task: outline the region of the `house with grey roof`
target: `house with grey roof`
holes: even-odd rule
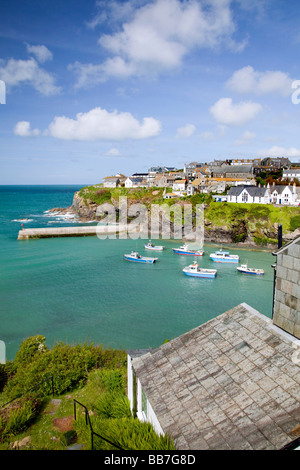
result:
[[[250,186],[238,186],[230,188],[227,194],[228,198],[227,199],[228,202],[237,203],[257,203],[266,204],[270,203],[270,191],[268,187]]]
[[[300,355],[299,322],[300,236],[290,244],[277,251],[277,279],[275,287],[275,315],[272,319],[243,303],[151,351],[128,351],[128,394],[133,412],[138,419],[150,422],[159,434],[168,434],[173,438],[177,450],[275,450],[300,448]],[[291,284],[283,283],[289,279]],[[285,326],[295,324],[292,328]],[[285,324],[280,317],[285,318]]]
[[[270,187],[270,200],[272,204],[285,205],[294,205],[296,204],[297,196],[296,185],[291,186],[289,185],[275,185],[275,184]]]
[[[296,179],[300,182],[300,168],[292,168],[288,169],[284,169],[283,172],[283,176],[282,174],[283,179],[293,180]]]
[[[253,170],[252,166],[248,165],[223,165],[225,166],[217,167],[211,167],[212,175],[213,177],[234,178],[246,178],[251,179],[253,176]]]

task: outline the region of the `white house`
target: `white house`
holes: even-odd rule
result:
[[[125,188],[129,188],[144,187],[142,186],[146,187],[147,185],[147,181],[143,180],[143,178],[139,177],[135,177],[131,176],[133,177],[128,177],[125,181]]]
[[[270,203],[270,191],[268,187],[244,186],[238,186],[236,187],[231,187],[227,194],[228,198],[227,199],[228,202],[237,203],[255,203],[266,204]]]
[[[283,179],[290,179],[288,180],[298,179],[299,182],[300,180],[300,168],[292,168],[288,169],[284,169],[283,172]]]
[[[187,183],[187,180],[185,179],[181,179],[179,180],[174,180],[173,186],[173,190],[176,191],[185,191]]]
[[[117,177],[107,177],[103,178],[103,187],[108,188],[116,188],[120,183],[120,179]]]
[[[296,185],[292,186],[276,185],[274,185],[270,187],[270,201],[272,204],[283,205],[296,205],[297,196]]]
[[[300,385],[299,381],[300,365],[295,352],[300,346],[300,340],[275,325],[271,319],[244,303],[152,350],[128,352],[128,394],[133,414],[140,420],[150,422],[158,434],[167,435],[174,439],[176,450],[277,450],[299,446],[296,432],[300,424],[300,410],[299,403]]]

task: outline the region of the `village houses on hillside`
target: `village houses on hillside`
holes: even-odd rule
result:
[[[296,206],[300,204],[300,168],[294,167],[287,158],[267,158],[262,160],[258,158],[250,159],[216,160],[208,164],[193,162],[184,165],[184,169],[179,169],[167,167],[151,167],[146,173],[136,173],[127,177],[120,174],[103,178],[103,187],[108,188],[124,187],[129,189],[136,188],[164,188],[164,198],[192,196],[196,193],[223,195],[214,199],[235,203],[254,203]],[[264,186],[258,185],[255,178],[259,175],[269,171],[277,172],[282,169],[282,178],[288,184],[268,184]]]

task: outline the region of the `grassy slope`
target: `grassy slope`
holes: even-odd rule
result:
[[[197,194],[191,197],[167,200],[163,198],[163,188],[154,188],[150,189],[142,188],[136,188],[132,189],[120,188],[112,189],[89,186],[80,190],[80,195],[86,200],[100,204],[107,202],[116,201],[122,196],[126,196],[128,200],[143,204],[148,207],[152,204],[166,204],[170,206],[177,203],[192,203],[193,207],[199,204],[205,203],[205,218],[207,222],[211,223],[210,231],[215,227],[227,227],[228,231],[233,226],[244,220],[247,227],[247,231],[258,238],[263,238],[267,232],[274,230],[274,224],[282,224],[283,228],[283,234],[293,230],[300,226],[300,207],[276,207],[272,205],[254,204],[247,204],[215,202],[210,195]]]

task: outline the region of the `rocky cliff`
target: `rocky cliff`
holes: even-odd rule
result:
[[[290,218],[293,216],[299,217],[300,212],[299,208],[281,208],[287,211],[278,212],[276,222],[274,218],[273,206],[253,205],[242,205],[210,202],[212,203],[205,205],[204,216],[204,238],[206,243],[214,243],[221,244],[232,243],[242,246],[256,246],[274,249],[277,243],[278,224],[284,222],[283,241],[287,242],[294,238],[300,234],[300,227],[295,230],[289,230],[289,221],[287,222],[286,215],[288,212]],[[87,197],[86,194],[75,193],[73,200],[72,209],[75,214],[77,214],[82,221],[88,221],[92,220],[99,221],[109,213],[109,207],[114,207],[118,220],[119,206],[118,198],[111,197],[100,205],[93,200],[93,196]],[[174,234],[175,223],[171,216],[169,219],[164,216],[160,218],[159,227],[159,232],[165,222],[169,222],[171,239]],[[138,201],[147,207],[149,225],[151,221],[149,198],[146,200],[142,198]],[[132,204],[137,203],[136,199],[127,199],[127,208],[130,208]],[[174,202],[183,205],[186,201],[173,200]],[[136,217],[127,217],[128,222]]]

